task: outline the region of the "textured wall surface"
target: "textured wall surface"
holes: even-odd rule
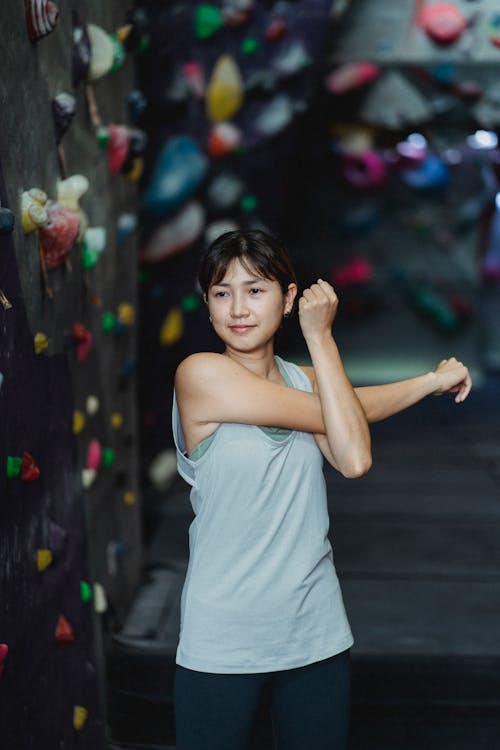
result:
[[[59,4],[60,19],[52,33],[35,42],[29,40],[23,3],[0,5],[2,75],[0,85],[1,206],[10,208],[15,216],[15,232],[0,236],[0,287],[12,307],[0,306],[0,454],[0,642],[8,647],[0,680],[1,746],[7,748],[102,748],[105,739],[101,684],[102,624],[120,622],[137,587],[141,552],[137,483],[134,378],[135,325],[115,325],[108,333],[102,325],[106,312],[116,317],[120,305],[135,307],[136,261],[135,236],[117,243],[116,230],[119,216],[135,209],[135,186],[122,174],[109,173],[106,154],[97,144],[94,124],[88,112],[86,81],[72,85],[72,10],[77,10],[84,22],[97,24],[110,33],[123,24],[127,6],[117,0]],[[50,199],[56,200],[57,181],[75,174],[83,174],[91,185],[81,199],[81,225],[106,228],[105,250],[94,268],[82,268],[82,241],[75,242],[65,263],[44,275],[41,262],[39,231],[24,235],[21,222],[19,193],[34,187],[42,188]],[[126,122],[126,96],[133,82],[133,61],[128,54],[120,69],[92,83],[92,92],[103,124]],[[76,114],[57,154],[51,99],[63,91],[76,98]],[[7,457],[20,457],[29,452],[40,471],[39,477],[31,481],[6,474]],[[91,440],[99,441],[102,458],[91,483],[81,481]],[[79,363],[73,326],[80,322],[92,337],[88,356]],[[38,332],[45,335],[48,347],[35,354],[34,337]],[[94,602],[103,611],[103,591],[108,604],[107,614],[94,615]],[[51,564],[38,564],[39,550]],[[81,412],[77,431],[74,412]]]

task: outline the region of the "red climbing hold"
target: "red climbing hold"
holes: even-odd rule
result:
[[[34,458],[28,453],[24,451],[23,455],[21,471],[21,479],[24,481],[32,481],[37,480],[40,476],[40,469],[36,464]]]
[[[71,625],[64,615],[61,614],[59,617],[55,633],[55,637],[57,642],[62,645],[71,643],[74,641],[75,637],[73,629]]]

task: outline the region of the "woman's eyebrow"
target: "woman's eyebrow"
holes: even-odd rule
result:
[[[266,283],[269,281],[268,280],[262,277],[255,277],[257,278],[246,280],[242,282],[240,282],[244,285],[253,285],[257,283]],[[228,287],[232,285],[230,282],[218,282],[220,283],[216,283],[212,286],[224,287]]]

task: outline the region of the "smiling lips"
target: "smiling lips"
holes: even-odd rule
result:
[[[230,330],[234,333],[241,334],[245,333],[253,329],[254,326],[250,325],[232,325],[231,327],[230,325]]]

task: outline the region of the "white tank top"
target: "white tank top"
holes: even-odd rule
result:
[[[180,665],[197,671],[219,673],[259,673],[300,667],[329,657],[350,647],[353,641],[344,607],[328,538],[329,523],[322,455],[310,433],[292,431],[284,440],[276,441],[257,426],[228,423],[221,424],[206,452],[195,461],[188,458],[174,392],[173,429],[180,475],[192,486],[190,498],[195,516],[189,530],[189,564],[182,593],[180,632],[176,661]],[[294,387],[306,391],[313,390],[308,377],[299,367],[276,357],[276,361]]]

